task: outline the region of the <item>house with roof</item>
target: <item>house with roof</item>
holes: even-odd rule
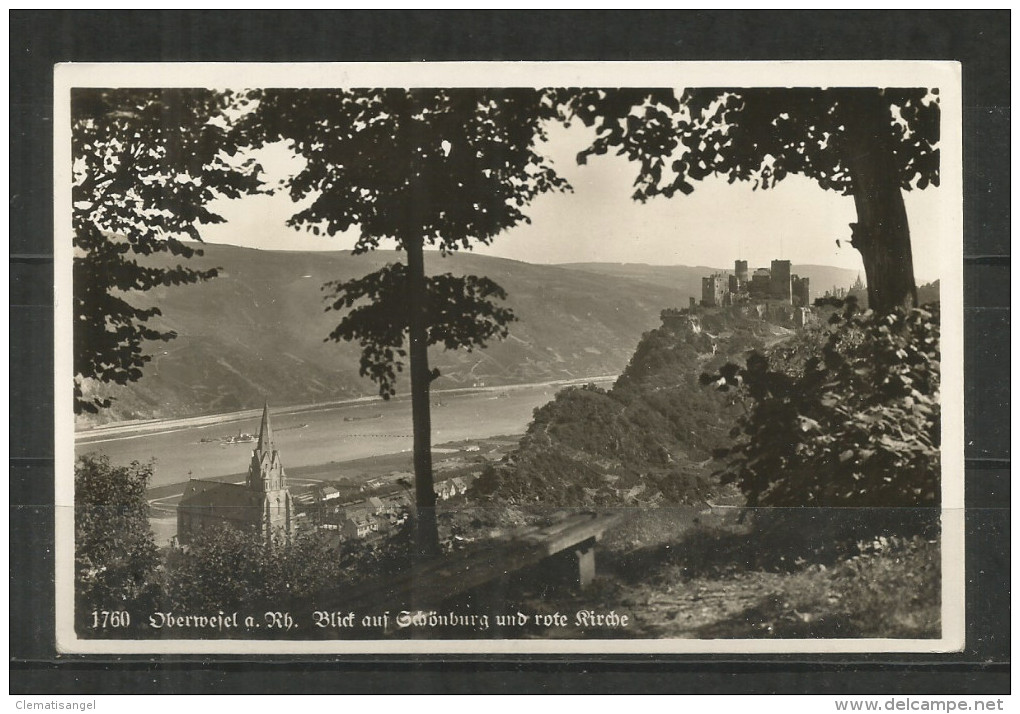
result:
[[[319,491],[321,501],[325,503],[340,499],[340,492],[337,488],[327,485],[323,485]]]
[[[204,530],[223,526],[256,531],[268,541],[276,534],[288,539],[293,535],[295,522],[294,501],[290,493],[280,454],[275,445],[267,404],[265,404],[256,448],[253,450],[245,483],[237,484],[191,479],[177,508],[178,542],[185,546]]]
[[[356,512],[352,511],[347,514],[347,517],[340,526],[340,533],[346,539],[356,539],[365,538],[379,531],[378,522],[369,513],[362,511]]]
[[[295,508],[304,513],[315,509],[318,504],[316,497],[310,493],[302,493],[304,494],[293,495],[292,497]]]

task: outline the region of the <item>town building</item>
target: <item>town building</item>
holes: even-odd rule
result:
[[[354,539],[365,538],[379,531],[379,525],[376,519],[371,515],[364,511],[350,511],[340,527],[340,533],[346,539]]]
[[[293,496],[293,500],[298,508],[303,508],[307,510],[312,508],[318,503],[314,495],[310,493],[298,494],[300,495]]]
[[[252,453],[246,480],[244,485],[191,479],[177,508],[178,531],[177,538],[180,545],[188,545],[202,530],[224,526],[257,531],[269,542],[275,535],[288,539],[293,535],[295,521],[294,502],[288,488],[286,476],[279,452],[275,445],[267,404],[265,404],[257,444]]]
[[[847,294],[857,298],[860,304],[865,305],[867,301],[867,289],[861,279],[860,273],[859,272],[856,279]]]
[[[849,289],[837,286],[833,286],[831,290],[826,290],[824,294],[824,298],[831,298],[840,300],[844,300],[850,297],[856,298],[859,304],[863,307],[867,305],[867,289],[861,278],[859,272],[854,283]]]

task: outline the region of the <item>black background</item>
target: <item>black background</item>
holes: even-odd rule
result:
[[[1010,20],[1009,11],[783,12],[552,12],[10,11],[10,395],[10,692],[16,693],[645,692],[676,693],[1004,693],[1009,691],[1009,393],[1009,224]],[[939,655],[653,656],[504,656],[469,659],[446,656],[360,657],[135,657],[57,656],[53,642],[53,460],[52,71],[56,62],[151,61],[731,60],[947,59],[963,62],[964,134],[964,244],[966,387],[967,627],[965,652]]]

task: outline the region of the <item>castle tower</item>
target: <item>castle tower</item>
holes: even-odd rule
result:
[[[702,278],[702,305],[709,307],[721,306],[728,286],[725,276],[718,274]]]
[[[810,281],[808,277],[801,278],[797,275],[792,275],[792,298],[794,306],[805,307],[810,307],[811,303],[810,292]]]
[[[741,285],[746,285],[749,279],[748,266],[748,261],[744,260],[735,260],[735,266],[734,275]]]
[[[252,454],[246,484],[247,488],[260,496],[262,503],[260,522],[260,529],[267,537],[277,530],[287,536],[291,534],[293,506],[290,493],[287,487],[286,476],[279,453],[275,446],[267,402],[264,407],[257,445]]]
[[[773,260],[771,264],[770,295],[771,299],[780,300],[790,304],[792,297],[792,285],[791,262],[787,260]]]

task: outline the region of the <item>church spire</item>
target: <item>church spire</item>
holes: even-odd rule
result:
[[[247,480],[247,484],[250,489],[260,493],[277,490],[286,489],[286,479],[280,457],[275,445],[269,417],[268,403],[266,402],[263,412],[257,445],[253,451]]]
[[[272,431],[269,419],[268,402],[266,401],[264,407],[256,451],[259,452],[270,452],[275,451],[275,446],[273,439]]]
[[[269,542],[274,531],[280,530],[289,538],[292,531],[292,504],[285,473],[279,453],[276,449],[269,417],[268,400],[264,405],[257,446],[252,452],[246,484],[251,495],[258,499],[258,526]]]

